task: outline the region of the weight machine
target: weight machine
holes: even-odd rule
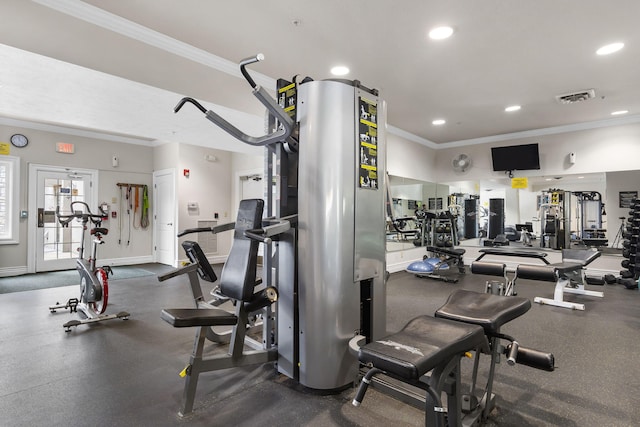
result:
[[[335,80],[315,81],[308,78],[300,82],[278,80],[277,102],[251,78],[246,66],[264,59],[260,55],[241,61],[241,72],[253,89],[253,93],[270,113],[268,133],[259,137],[247,135],[191,98],[183,98],[175,109],[176,113],[187,103],[194,105],[212,122],[244,143],[265,147],[265,220],[254,230],[238,229],[239,217],[235,231],[265,244],[262,279],[266,288],[277,288],[278,298],[274,327],[276,342],[265,341],[262,350],[274,356],[279,372],[312,389],[327,390],[339,389],[352,384],[358,373],[358,358],[349,352],[349,340],[356,334],[362,334],[369,340],[376,339],[386,332],[385,257],[385,220],[386,106],[376,90],[367,88],[356,81]],[[191,369],[201,355],[195,353],[205,333],[201,328],[214,325],[217,311],[202,307],[185,311],[164,310],[163,319],[175,327],[192,326],[198,329],[192,361],[185,373],[188,378],[180,414],[190,413],[195,393],[194,378],[202,369]],[[226,358],[204,365],[203,370],[214,370],[251,363],[264,363],[265,358],[250,358],[231,354]],[[225,320],[236,330],[245,326],[237,313],[235,318]],[[171,275],[187,274],[196,268],[192,264]],[[280,224],[275,234],[270,227],[275,223]]]
[[[234,242],[220,281],[219,294],[236,302],[235,314],[204,305],[197,296],[195,309],[163,309],[162,318],[175,327],[196,327],[196,336],[190,361],[182,373],[186,379],[180,415],[192,411],[199,373],[277,360],[277,371],[304,386],[319,390],[338,390],[350,385],[366,370],[356,401],[360,401],[373,375],[381,372],[389,351],[414,349],[408,345],[386,344],[385,241],[385,219],[386,105],[375,90],[366,88],[357,81],[327,80],[278,81],[278,104],[252,80],[245,66],[264,59],[260,55],[241,61],[241,71],[271,115],[267,134],[261,137],[248,136],[191,98],[184,98],[174,110],[179,111],[186,102],[197,106],[212,122],[244,143],[265,147],[266,217],[261,219],[261,200],[242,201],[235,225],[223,227],[234,230]],[[443,390],[451,397],[449,416],[459,426],[462,410],[459,376],[459,358],[467,351],[490,352],[491,366],[485,398],[475,398],[476,374],[465,410],[484,420],[491,410],[496,397],[491,391],[494,367],[500,353],[508,354],[510,361],[553,371],[553,356],[519,348],[514,339],[499,332],[500,326],[528,311],[530,304],[527,300],[472,293],[458,292],[435,314],[443,319],[423,316],[407,325],[418,325],[419,334],[411,334],[410,343],[420,347],[418,360],[399,360],[387,365],[388,374],[413,383],[415,371],[407,375],[404,367],[415,362],[419,378],[433,369],[434,386],[426,386],[427,421],[444,412],[436,393]],[[231,346],[227,354],[204,360],[204,344],[211,326],[232,326]],[[185,248],[192,263],[169,274],[173,277],[188,273],[193,289],[196,276],[214,278],[207,260],[191,243]],[[258,349],[244,350],[251,313],[263,309],[263,338]],[[262,283],[255,281],[257,242],[265,244]],[[511,342],[509,348],[499,345],[500,338]],[[219,226],[201,231],[219,232]],[[272,313],[268,311],[273,303],[278,305]],[[472,299],[482,298],[480,306]]]

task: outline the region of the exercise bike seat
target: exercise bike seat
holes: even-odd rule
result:
[[[358,357],[360,362],[364,364],[369,364],[390,374],[407,380],[417,380],[425,374],[440,365],[449,361],[455,356],[480,347],[488,346],[482,327],[423,315],[413,319],[399,332],[367,344],[360,348]]]
[[[200,309],[196,308],[188,308],[184,309],[164,309],[161,313],[161,318],[174,327],[214,326],[231,326],[236,324],[238,319],[235,315],[221,309],[213,308]]]
[[[527,299],[514,296],[504,296],[477,292],[459,289],[451,294],[445,304],[438,309],[435,313],[435,317],[457,321],[481,326],[488,336],[496,335],[499,331],[501,326],[527,312],[531,307],[531,302]]]

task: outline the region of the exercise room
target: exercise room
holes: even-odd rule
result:
[[[640,326],[640,257],[637,252],[640,223],[640,35],[637,24],[640,4],[634,0],[538,2],[408,0],[404,2],[277,0],[266,2],[39,0],[3,0],[0,9],[0,237],[0,410],[3,426],[248,426],[257,424],[307,426],[636,426],[640,413],[636,401],[640,364],[634,363]]]

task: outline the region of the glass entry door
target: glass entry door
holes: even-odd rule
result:
[[[36,271],[48,271],[74,268],[81,242],[82,230],[82,225],[80,221],[74,220],[66,227],[62,227],[55,215],[58,208],[63,215],[71,213],[70,204],[75,201],[82,201],[87,203],[93,211],[96,203],[93,196],[93,175],[92,171],[84,172],[70,172],[66,170],[46,170],[42,169],[37,171],[37,194]],[[85,249],[85,257],[90,253]]]

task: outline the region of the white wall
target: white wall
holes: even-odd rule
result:
[[[541,169],[536,171],[516,171],[514,176],[545,176],[631,170],[640,169],[637,160],[640,156],[640,124],[625,125],[570,132],[534,137],[507,140],[500,142],[449,148],[436,151],[434,181],[445,182],[468,180],[476,180],[505,177],[504,172],[493,172],[490,147],[539,143]],[[473,160],[473,165],[466,173],[456,173],[451,167],[451,159],[462,153],[470,155]],[[569,152],[576,152],[576,163],[571,166],[568,161]]]

